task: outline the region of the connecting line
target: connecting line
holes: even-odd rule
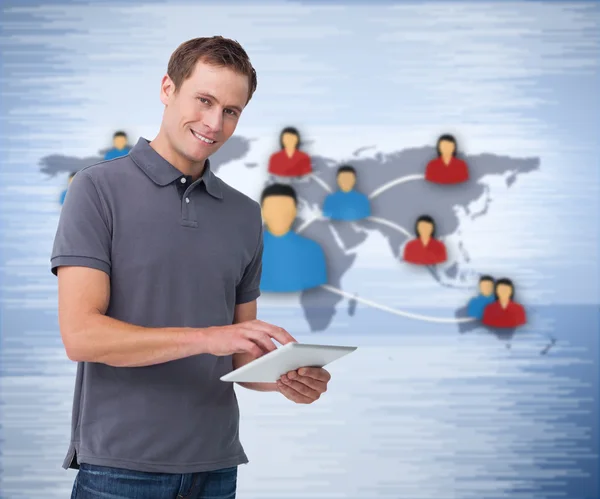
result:
[[[477,319],[471,317],[461,318],[441,318],[411,313],[385,306],[369,300],[361,298],[329,285],[322,285],[322,288],[333,293],[346,298],[355,300],[360,303],[395,315],[417,320],[428,322],[441,323],[462,323],[473,322]]]
[[[414,174],[412,175],[408,175],[403,177],[397,178],[381,186],[369,195],[369,199],[373,199],[390,188],[403,183],[414,180],[419,180],[424,179],[424,175],[420,174]]]
[[[308,226],[314,222],[323,218],[322,215],[317,215],[307,220],[300,226],[295,230],[296,233],[300,233],[305,230]]]
[[[413,237],[407,230],[400,226],[386,219],[381,218],[377,217],[370,216],[365,219],[367,220],[381,224],[389,227],[405,235],[409,238]]]
[[[313,173],[311,176],[311,178],[315,180],[323,189],[330,193],[333,191],[331,189],[326,182]]]

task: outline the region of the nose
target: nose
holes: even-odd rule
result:
[[[210,110],[204,113],[203,118],[203,124],[210,129],[212,133],[217,133],[221,131],[223,123],[223,113],[221,109],[217,106],[213,106]]]

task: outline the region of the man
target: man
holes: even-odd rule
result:
[[[324,251],[318,243],[291,230],[297,214],[297,197],[294,189],[290,185],[278,184],[272,184],[265,188],[261,196],[262,213],[265,224],[262,281],[261,290],[268,292],[297,292],[317,287],[327,283],[327,269]]]
[[[405,247],[403,254],[404,260],[410,263],[420,265],[434,265],[442,263],[447,260],[447,252],[444,243],[436,238],[435,223],[432,217],[425,215],[421,215],[417,220],[415,227],[415,231],[417,238],[408,242]]]
[[[113,136],[113,148],[110,149],[105,153],[104,160],[110,160],[127,155],[130,152],[131,148],[128,144],[128,139],[126,133],[122,131],[116,131]]]
[[[215,177],[208,158],[230,138],[256,87],[256,75],[245,51],[237,42],[217,36],[186,41],[172,54],[159,91],[165,108],[159,134],[150,142],[141,137],[129,155],[82,169],[74,178],[62,210],[51,259],[52,272],[58,276],[60,330],[68,357],[78,363],[74,400],[71,443],[63,467],[80,468],[73,487],[73,499],[113,497],[155,499],[174,498],[235,498],[237,465],[249,462],[239,441],[239,413],[234,387],[218,379],[224,374],[276,348],[273,340],[283,344],[296,340],[282,328],[256,320],[263,246],[260,205]],[[323,369],[299,369],[275,383],[243,384],[249,389],[278,392],[298,403],[312,403],[326,390],[330,375]]]
[[[494,288],[494,278],[488,275],[484,275],[480,277],[479,284],[479,295],[470,299],[467,308],[467,312],[468,316],[480,320],[482,319],[484,310],[487,305],[495,301]]]
[[[371,213],[369,200],[367,196],[355,190],[356,180],[356,171],[351,165],[344,165],[338,169],[336,178],[339,190],[328,195],[325,199],[323,207],[323,215],[333,220],[352,221],[360,220],[370,216]]]
[[[459,184],[465,182],[469,179],[469,171],[467,163],[463,160],[457,157],[457,147],[456,140],[452,135],[446,134],[439,137],[437,144],[437,149],[438,157],[430,161],[426,167],[425,178],[428,181],[439,184]]]

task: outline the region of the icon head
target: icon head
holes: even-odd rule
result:
[[[437,149],[438,157],[448,157],[452,156],[455,157],[457,152],[457,145],[456,140],[453,135],[448,134],[444,134],[438,138],[437,145]]]
[[[297,212],[297,198],[295,190],[289,185],[276,183],[268,186],[264,189],[261,195],[261,203],[262,217],[267,228],[273,235],[280,236],[286,234],[291,228],[296,218]]]
[[[496,299],[503,301],[513,300],[514,296],[514,286],[511,280],[507,278],[497,279],[495,286],[495,291]]]
[[[428,215],[421,215],[417,220],[415,226],[415,232],[418,238],[435,238],[435,223],[432,217]]]
[[[348,165],[344,165],[338,168],[337,175],[337,183],[340,189],[344,192],[350,192],[354,187],[356,183],[356,170],[352,166]]]
[[[256,73],[245,51],[238,42],[219,36],[190,39],[178,46],[169,59],[167,71],[161,82],[160,97],[165,107],[160,132],[174,155],[193,163],[200,163],[213,154],[233,135],[242,112],[254,93],[257,84]]]
[[[487,297],[494,294],[495,285],[493,277],[486,275],[482,275],[479,280],[479,290],[482,295]]]
[[[114,133],[113,138],[113,145],[116,149],[121,150],[123,150],[127,145],[128,140],[127,137],[126,133],[123,131],[118,131]]]
[[[296,128],[292,127],[287,127],[282,130],[280,137],[280,143],[281,149],[300,149],[301,141],[299,132]]]

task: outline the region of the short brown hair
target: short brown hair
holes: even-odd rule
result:
[[[191,39],[181,44],[171,55],[168,65],[167,74],[174,83],[176,93],[184,81],[190,77],[198,61],[222,67],[228,67],[239,73],[247,76],[249,80],[249,90],[248,103],[257,87],[257,79],[255,71],[246,52],[237,41],[218,36]]]

